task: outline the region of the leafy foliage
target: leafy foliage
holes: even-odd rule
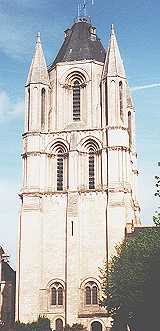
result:
[[[64,327],[64,331],[86,331],[86,327],[85,329],[84,326],[80,324],[76,323],[77,324],[73,324],[72,326],[67,325]]]
[[[39,317],[37,321],[35,322],[25,324],[25,323],[16,322],[15,325],[14,330],[17,331],[33,331],[31,330],[36,331],[51,331],[50,325],[50,321],[46,318],[42,317]]]
[[[156,176],[155,175],[156,183],[156,191],[155,196],[159,197],[160,199],[160,177]],[[156,226],[160,226],[160,212],[158,211],[156,211],[154,216],[153,217],[153,222],[154,222]],[[160,209],[160,207],[157,208]]]
[[[135,237],[129,239],[117,247],[117,255],[113,257],[109,266],[105,265],[103,273],[103,285],[104,283],[103,292],[104,292],[102,304],[107,308],[108,314],[110,316],[114,319],[112,330],[122,331],[126,330],[126,324],[130,325],[132,330],[151,331],[156,329],[160,322],[159,311],[159,304],[160,290],[159,286],[160,272],[160,227],[155,227],[146,229]]]
[[[30,323],[25,324],[25,323],[16,322],[14,327],[12,331],[51,331],[50,324],[50,320],[49,320],[45,318],[40,317],[39,316],[38,321]],[[83,325],[79,324],[76,323],[71,326],[67,325],[64,327],[64,331],[87,331],[85,327]],[[8,329],[4,329],[4,331],[8,331]]]

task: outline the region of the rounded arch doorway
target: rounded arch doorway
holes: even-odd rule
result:
[[[102,324],[99,322],[98,321],[94,321],[91,325],[91,331],[102,331]]]
[[[58,318],[55,323],[56,331],[63,331],[63,321],[59,318]]]

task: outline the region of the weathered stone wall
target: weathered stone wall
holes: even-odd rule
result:
[[[92,305],[86,305],[85,298],[85,287],[88,282],[96,284],[100,297],[102,293],[101,288],[99,267],[102,267],[104,262],[114,254],[116,244],[124,238],[125,228],[130,229],[138,223],[138,206],[136,202],[136,179],[137,175],[135,145],[134,117],[132,104],[128,106],[127,85],[126,79],[118,76],[107,78],[105,82],[101,80],[103,64],[96,61],[84,60],[57,64],[49,74],[47,83],[37,82],[30,84],[30,100],[28,94],[28,85],[26,95],[26,119],[25,132],[23,136],[23,175],[21,195],[22,199],[22,207],[19,231],[19,251],[17,283],[17,318],[26,322],[37,319],[39,314],[47,316],[51,321],[54,330],[56,318],[61,318],[64,324],[82,323],[90,330],[91,322],[100,320],[104,331],[110,322],[104,309],[100,308],[98,304]],[[73,121],[73,82],[76,76],[80,81],[80,112],[81,116],[80,121]],[[57,150],[60,145],[63,156],[63,191],[57,191]],[[61,285],[63,289],[63,305],[51,305],[51,292],[54,284]],[[94,178],[95,184],[93,189],[89,189],[89,145],[94,147]],[[46,88],[45,115],[45,126],[41,126],[41,104],[40,100],[42,88]],[[119,81],[123,82],[123,117],[120,108]],[[130,134],[128,124],[128,110],[132,116],[132,138]],[[28,127],[28,120],[32,122]]]

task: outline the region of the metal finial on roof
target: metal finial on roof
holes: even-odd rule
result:
[[[88,0],[78,0],[77,7],[78,5],[78,18],[79,20],[86,19],[87,17],[87,8]],[[94,5],[94,0],[91,0],[91,4]]]
[[[36,38],[36,43],[40,43],[41,42],[40,37],[40,32],[38,32]]]
[[[114,24],[111,24],[111,33],[114,33]]]

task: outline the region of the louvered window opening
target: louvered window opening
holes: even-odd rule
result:
[[[79,81],[75,81],[74,83],[73,90],[73,120],[75,121],[79,121],[80,119],[80,85]]]
[[[62,154],[62,151],[59,151],[57,157],[57,191],[62,191],[63,189],[63,171],[64,166],[63,162],[64,162]]]
[[[94,189],[95,187],[95,169],[94,169],[95,167],[94,152],[91,148],[89,151],[89,189]]]

